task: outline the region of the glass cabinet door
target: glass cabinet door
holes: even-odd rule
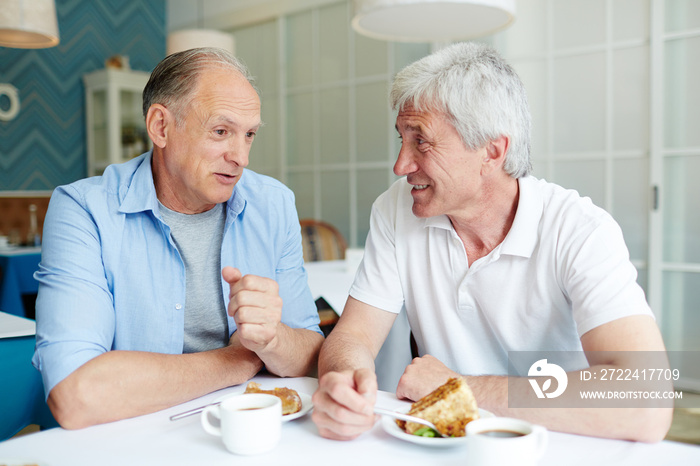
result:
[[[100,89],[93,92],[92,97],[93,112],[94,116],[92,126],[94,159],[97,165],[106,165],[109,159],[108,140],[107,107],[107,93],[106,89]]]
[[[124,162],[149,150],[151,144],[145,129],[145,124],[142,112],[142,93],[150,75],[146,72],[125,70],[103,69],[84,75],[87,112],[86,126],[87,134],[88,176],[101,175],[107,165]]]
[[[149,138],[146,132],[145,121],[142,112],[142,96],[141,92],[137,92],[123,88],[120,92],[119,102],[120,108],[120,124],[121,146],[120,156],[123,161],[125,161],[142,154],[149,148]]]

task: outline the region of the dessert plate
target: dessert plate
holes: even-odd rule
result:
[[[307,414],[313,407],[312,399],[311,395],[297,391],[298,394],[301,400],[302,407],[298,412],[282,416],[282,422],[286,422],[294,420],[299,418]],[[230,396],[235,396],[241,394],[229,394],[219,398],[215,400],[215,403],[219,403]]]
[[[384,415],[381,420],[382,428],[389,434],[399,439],[421,445],[442,448],[447,448],[459,446],[466,444],[466,437],[454,437],[450,438],[432,437],[426,437],[418,436],[406,433],[398,426],[393,418]],[[495,415],[487,410],[479,409],[479,414],[481,418],[486,418],[495,417]],[[396,411],[407,413],[410,408],[407,407]]]
[[[301,409],[298,412],[282,416],[282,422],[287,422],[301,417],[308,413],[313,408],[312,397],[305,393],[298,392],[302,405]],[[229,394],[219,397],[212,403],[170,416],[170,420],[174,421],[195,415],[200,413],[208,406],[221,404],[220,403],[225,399],[231,396],[239,395],[242,393],[229,393]]]
[[[306,394],[307,393],[298,392],[302,405],[301,410],[295,413],[289,414],[282,417],[282,422],[287,422],[301,417],[307,414],[313,407],[312,399],[310,395]]]

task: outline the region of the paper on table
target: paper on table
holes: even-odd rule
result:
[[[28,336],[35,335],[36,331],[36,324],[33,320],[20,317],[3,312],[0,311],[0,338],[6,338]]]

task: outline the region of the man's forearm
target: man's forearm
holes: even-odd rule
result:
[[[333,331],[325,341],[320,353],[318,369],[319,377],[328,372],[335,371],[339,371],[354,370],[364,368],[375,370],[374,361],[375,355],[372,355],[367,345],[360,344],[355,336]]]
[[[154,412],[192,399],[222,388],[242,383],[254,376],[262,367],[262,362],[255,354],[240,346],[230,346],[225,348],[199,353],[174,355],[131,351],[109,351],[87,362],[54,387],[49,396],[49,405],[58,422],[65,428],[79,428]]]
[[[370,369],[373,373],[375,369],[374,361],[389,333],[396,318],[396,314],[382,310],[364,303],[350,296],[337,324],[326,340],[322,348],[319,363],[319,378],[328,372],[353,371],[360,369]]]
[[[281,377],[297,377],[307,375],[313,371],[317,364],[319,351],[324,340],[322,336],[316,332],[305,329],[294,329],[280,323],[278,334],[273,343],[257,353],[268,371]]]

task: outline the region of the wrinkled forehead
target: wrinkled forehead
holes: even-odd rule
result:
[[[447,110],[441,105],[433,99],[426,97],[416,96],[406,101],[397,109],[400,114],[413,114],[418,113],[444,116],[449,116]]]
[[[219,67],[204,73],[199,78],[194,93],[195,97],[195,101],[205,99],[223,99],[237,103],[245,108],[256,109],[260,109],[260,99],[256,89],[241,73],[233,69],[222,67]]]
[[[421,122],[451,121],[450,117],[446,112],[434,105],[416,105],[412,102],[407,102],[399,109],[396,120],[396,126],[397,130],[401,127],[417,126]]]

